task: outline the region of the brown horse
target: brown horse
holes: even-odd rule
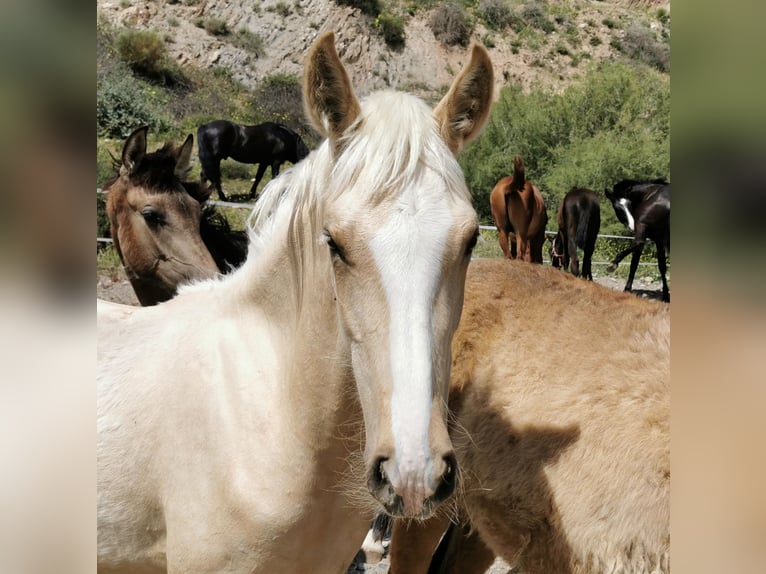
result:
[[[669,458],[669,314],[667,306],[609,290],[551,269],[488,261],[474,261],[469,268],[461,323],[453,341],[453,365],[448,405],[454,417],[450,431],[461,472],[461,486],[456,500],[458,523],[452,527],[446,514],[421,523],[396,522],[391,543],[391,574],[427,572],[471,574],[484,573],[496,555],[527,574],[584,574],[669,572]],[[587,338],[562,338],[560,332],[579,333],[584,323],[588,326]],[[549,349],[557,348],[556,361],[550,361]]]
[[[524,163],[518,154],[514,159],[514,173],[499,180],[491,192],[490,199],[491,212],[498,231],[498,237],[501,248],[506,258],[538,263],[542,263],[542,251],[545,240],[545,230],[548,219],[543,198],[536,185],[526,180]]]
[[[105,186],[108,191],[106,208],[112,239],[141,305],[153,305],[172,298],[180,284],[211,277],[242,264],[246,255],[246,238],[243,233],[230,231],[226,222],[211,209],[203,210],[202,203],[207,200],[211,192],[209,187],[183,181],[188,172],[194,138],[190,134],[180,147],[168,143],[156,152],[147,153],[146,126],[134,131],[125,142],[118,175]]]

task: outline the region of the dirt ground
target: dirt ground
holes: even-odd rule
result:
[[[129,305],[138,305],[138,301],[129,282],[122,278],[111,278],[107,276],[98,276],[97,281],[97,297],[106,300]],[[636,279],[634,283],[634,292],[639,296],[652,299],[661,299],[661,285],[660,281],[649,282]],[[599,284],[615,290],[623,290],[625,283],[625,279],[606,276],[596,276],[593,280]]]

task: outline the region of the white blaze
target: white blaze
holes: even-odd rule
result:
[[[449,208],[443,198],[421,198],[421,203],[432,202],[426,214],[417,211],[411,206],[399,204],[398,209],[378,231],[370,244],[371,249],[382,279],[389,310],[390,364],[392,379],[391,413],[395,452],[395,463],[384,466],[394,488],[402,486],[423,490],[433,482],[433,468],[428,437],[432,404],[433,358],[433,308],[438,286],[443,253],[450,229],[451,217]]]
[[[628,223],[627,222],[628,227],[631,231],[635,231],[635,222],[630,210],[630,201],[625,198],[621,198],[617,204],[620,207],[627,217]]]

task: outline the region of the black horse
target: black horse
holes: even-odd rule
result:
[[[222,159],[231,158],[239,162],[259,165],[255,180],[250,191],[250,196],[255,198],[257,187],[265,173],[266,167],[271,166],[272,179],[278,175],[281,164],[287,161],[296,163],[308,155],[309,150],[299,135],[284,125],[268,122],[252,126],[246,126],[223,120],[216,120],[199,127],[197,131],[198,143],[198,152],[201,165],[201,182],[211,181],[221,199],[226,200],[221,184],[220,163]]]
[[[666,256],[670,251],[670,185],[664,178],[648,181],[624,180],[613,186],[613,191],[605,190],[606,197],[611,201],[618,219],[635,233],[630,247],[617,254],[607,270],[612,273],[623,258],[632,253],[629,276],[624,291],[631,291],[634,277],[646,240],[651,239],[656,243],[658,263],[663,285],[662,300],[670,302],[669,290],[666,277]]]
[[[562,267],[566,270],[570,270],[570,259],[572,275],[580,276],[580,269],[577,248],[581,248],[583,252],[582,276],[593,281],[591,266],[592,256],[600,226],[600,204],[598,195],[593,191],[583,188],[573,188],[564,197],[558,212],[558,233],[553,240],[550,250],[551,261],[554,267]]]

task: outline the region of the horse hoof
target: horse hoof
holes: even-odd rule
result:
[[[612,273],[616,271],[617,267],[617,265],[613,263],[609,265],[608,265],[606,269],[606,270],[608,273]]]

